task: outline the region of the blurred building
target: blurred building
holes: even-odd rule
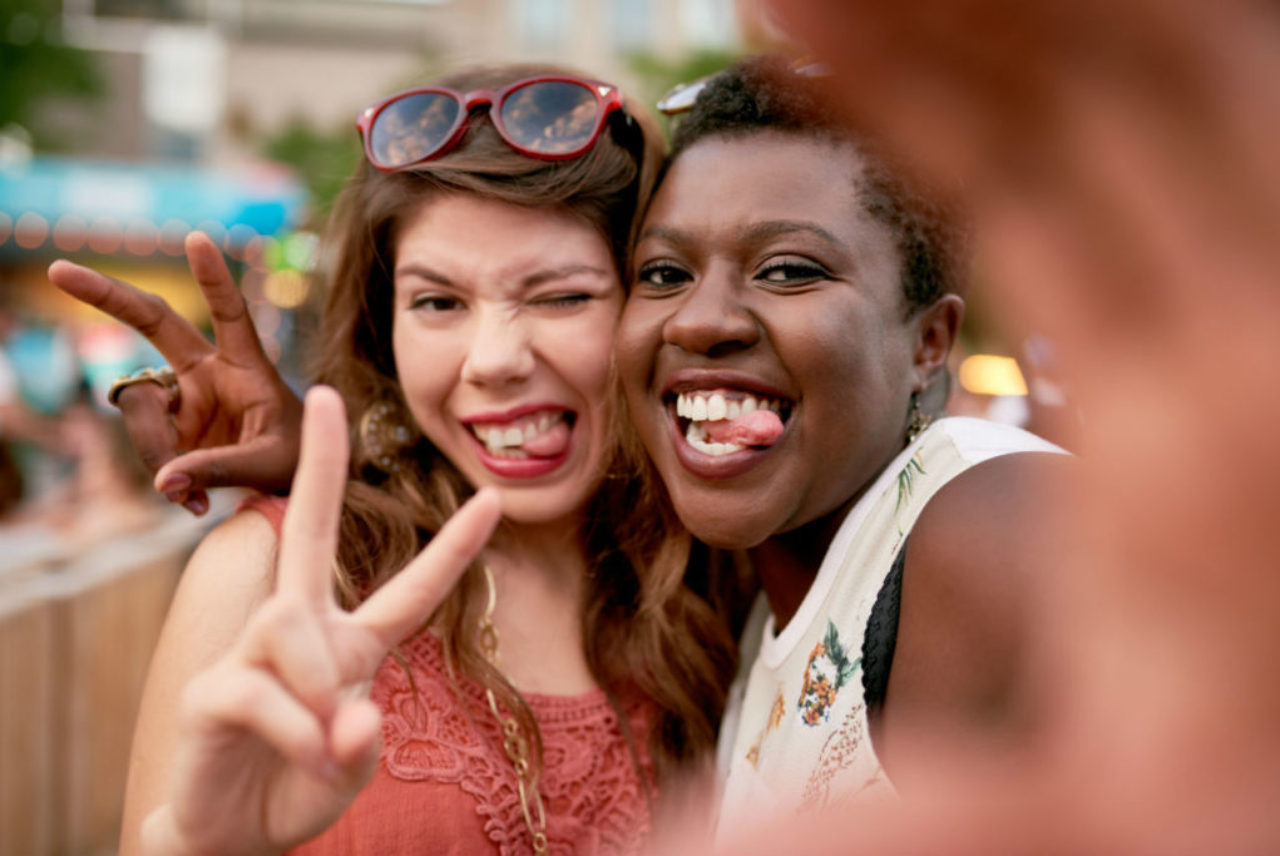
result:
[[[697,50],[732,50],[740,43],[736,0],[205,0],[63,0],[65,36],[72,44],[100,53],[113,80],[110,126],[82,141],[87,152],[120,158],[196,152],[214,162],[237,159],[246,138],[276,131],[299,118],[323,129],[351,123],[357,111],[375,96],[419,83],[424,77],[464,63],[546,59],[573,65],[626,86],[635,82],[627,59],[640,52],[672,61]],[[92,118],[67,116],[69,128]]]
[[[585,69],[652,100],[634,71],[636,56],[673,64],[695,52],[732,52],[739,44],[739,0],[60,0],[43,0],[56,14],[45,22],[13,12],[0,37],[55,40],[88,52],[101,85],[98,99],[51,97],[41,102],[41,126],[58,144],[57,156],[24,148],[20,129],[0,128],[0,280],[21,310],[45,323],[104,321],[48,288],[43,271],[52,259],[65,255],[160,294],[198,323],[204,320],[202,303],[184,271],[181,237],[194,227],[209,232],[256,273],[255,292],[280,266],[262,263],[264,244],[316,223],[306,192],[321,182],[336,191],[356,158],[354,116],[370,101],[465,63],[545,59]],[[298,128],[309,146],[320,140],[350,141],[350,149],[292,172],[269,158],[271,142]],[[263,326],[280,330],[274,349],[288,348],[288,319],[276,316],[291,303],[262,299]]]

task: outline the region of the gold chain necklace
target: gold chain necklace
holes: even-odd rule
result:
[[[501,728],[504,750],[513,765],[523,817],[531,836],[533,852],[539,856],[549,853],[544,806],[538,789],[531,781],[528,756],[530,743],[522,733],[518,721],[512,716],[503,717],[499,709],[492,689],[486,687],[485,692],[489,707]],[[496,603],[496,585],[491,569],[486,565],[482,565],[487,587],[488,599],[485,611],[479,622],[479,643],[483,656],[495,669],[499,668],[498,633],[492,619]]]

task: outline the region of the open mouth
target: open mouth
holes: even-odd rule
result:
[[[692,390],[669,394],[666,401],[669,410],[673,411],[681,434],[692,448],[705,455],[719,457],[750,449],[770,448],[778,441],[792,412],[794,402],[784,398],[762,395],[741,390],[718,388],[709,390]]]
[[[492,457],[513,460],[526,460],[532,458],[551,458],[564,454],[568,448],[576,415],[573,411],[546,409],[522,415],[518,418],[503,422],[468,422],[467,427],[484,448]]]

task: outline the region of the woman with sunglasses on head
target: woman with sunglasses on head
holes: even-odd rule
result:
[[[215,530],[200,546],[184,574],[151,670],[135,737],[122,851],[159,853],[360,852],[624,853],[637,851],[649,827],[655,784],[708,760],[732,662],[732,638],[714,608],[684,584],[690,542],[664,512],[629,452],[613,383],[612,342],[622,304],[621,255],[662,156],[661,137],[614,87],[543,69],[510,67],[459,73],[435,87],[398,95],[360,114],[366,159],[339,201],[317,377],[340,394],[355,447],[348,481],[341,405],[327,388],[310,393],[302,460],[290,501],[262,497]],[[198,234],[187,241],[192,268],[211,296],[218,337],[262,359],[242,310],[221,300],[233,287],[214,246]],[[195,331],[134,295],[136,305],[165,319],[147,330],[174,366],[183,409],[199,406],[198,364],[211,351]],[[86,300],[121,289],[90,271],[62,262],[50,269],[53,281]],[[448,582],[480,547],[500,505],[503,521],[453,590]],[[471,492],[484,489],[457,525],[434,538]],[[349,697],[365,686],[371,701]]]

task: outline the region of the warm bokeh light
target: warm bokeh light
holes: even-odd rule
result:
[[[93,221],[90,232],[88,242],[90,249],[98,253],[109,255],[118,251],[123,243],[124,231],[120,223],[110,218],[98,218]]]
[[[13,229],[15,241],[21,247],[25,249],[35,249],[44,243],[49,233],[49,224],[45,218],[35,212],[26,212],[19,217]]]
[[[1016,361],[1010,357],[980,354],[971,356],[962,361],[958,371],[958,376],[961,386],[972,394],[998,396],[1025,396],[1027,392],[1027,385]]]
[[[144,256],[150,255],[156,252],[159,246],[159,232],[152,222],[142,220],[136,220],[129,225],[124,236],[124,246],[127,252],[135,255]]]
[[[83,248],[87,240],[89,227],[87,222],[83,217],[73,214],[69,214],[60,218],[54,227],[53,236],[53,243],[60,252],[71,253],[76,252]]]
[[[305,276],[295,271],[283,270],[269,275],[263,283],[263,296],[275,306],[285,309],[296,308],[305,302],[309,293],[309,282]]]
[[[160,250],[169,255],[178,256],[184,254],[184,241],[186,236],[191,230],[190,224],[178,219],[169,219],[162,224],[160,229],[159,244]]]

